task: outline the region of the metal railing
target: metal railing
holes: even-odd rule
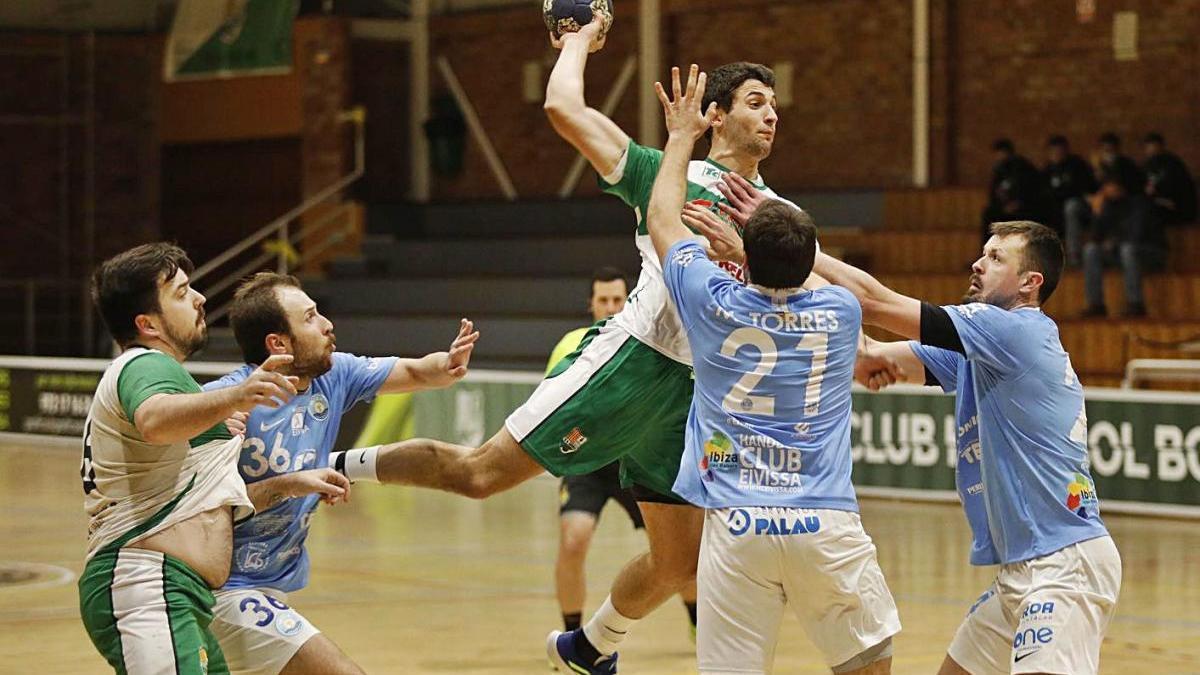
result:
[[[346,218],[352,207],[346,203],[337,203],[332,210],[315,221],[298,228],[291,227],[295,220],[337,196],[365,173],[365,110],[360,106],[339,114],[339,121],[354,124],[354,167],[352,171],[302,202],[297,206],[260,228],[211,260],[195,269],[190,280],[195,287],[200,281],[252,250],[259,253],[207,286],[204,291],[211,301],[227,291],[249,274],[266,269],[271,260],[275,259],[274,270],[280,273],[286,273],[343,240],[346,235],[346,226],[330,232],[316,244],[301,251],[295,245],[306,237],[323,231],[339,218]],[[227,299],[206,312],[210,325],[227,315],[232,299]]]

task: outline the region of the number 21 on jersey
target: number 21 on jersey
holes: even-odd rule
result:
[[[759,328],[743,327],[732,332],[721,346],[721,355],[733,358],[742,347],[750,346],[758,351],[758,360],[753,370],[742,375],[725,396],[721,405],[728,411],[767,416],[773,416],[775,411],[775,396],[767,394],[752,394],[754,389],[762,379],[773,371],[778,361],[778,347],[771,335]],[[819,414],[821,386],[825,374],[828,351],[828,333],[807,333],[796,346],[797,350],[811,352],[811,362],[805,386],[804,415],[809,416]]]

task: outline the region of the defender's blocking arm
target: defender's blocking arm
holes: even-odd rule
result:
[[[706,83],[706,74],[699,72],[697,64],[691,64],[685,91],[681,92],[679,67],[672,67],[672,86],[673,100],[668,98],[661,83],[655,82],[656,92],[663,106],[666,125],[669,134],[662,162],[654,183],[646,220],[649,234],[660,259],[665,257],[671,246],[682,240],[691,238],[692,234],[683,224],[681,216],[686,195],[686,177],[688,164],[696,141],[711,124],[711,118],[715,113],[715,103],[710,105],[707,115],[699,111]]]
[[[379,389],[379,393],[385,394],[407,392],[446,387],[452,385],[466,375],[471,355],[480,334],[474,328],[473,322],[465,318],[460,321],[460,329],[448,351],[432,353],[420,358],[404,358],[398,359],[387,378]]]
[[[565,34],[553,43],[562,50],[548,81],[544,110],[555,131],[581,153],[601,176],[608,176],[614,172],[629,144],[631,138],[600,111],[587,106],[584,94],[584,72],[589,52],[599,49],[604,41],[600,34],[602,21],[594,20],[577,32]]]
[[[833,283],[850,290],[858,299],[862,307],[864,323],[877,326],[912,339],[921,340],[922,305],[919,300],[900,294],[885,286],[869,274],[823,253],[818,253],[814,265],[814,271]]]

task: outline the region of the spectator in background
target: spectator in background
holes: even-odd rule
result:
[[[1092,212],[1087,198],[1099,188],[1091,165],[1079,155],[1071,153],[1068,140],[1063,135],[1053,135],[1046,142],[1047,163],[1043,171],[1043,181],[1049,201],[1046,224],[1056,230],[1065,241],[1068,266],[1080,267],[1082,256],[1083,236],[1090,224]]]
[[[1112,132],[1101,135],[1099,153],[1100,187],[1093,208],[1098,214],[1091,229],[1091,236],[1083,250],[1087,306],[1084,317],[1101,317],[1107,315],[1103,292],[1103,270],[1106,265],[1117,265],[1122,269],[1126,304],[1123,314],[1128,317],[1146,316],[1141,277],[1145,271],[1161,269],[1166,258],[1166,242],[1161,220],[1144,192],[1146,184],[1145,176],[1131,159],[1120,152],[1120,139]]]
[[[1006,138],[996,139],[992,147],[995,159],[989,193],[989,201],[982,217],[981,238],[985,243],[990,236],[990,227],[992,222],[1024,220],[1040,221],[1044,219],[1041,195],[1041,174],[1029,160],[1016,153],[1012,141]]]
[[[1176,155],[1166,149],[1163,136],[1156,132],[1150,132],[1143,140],[1143,150],[1145,158],[1143,170],[1146,175],[1145,193],[1163,224],[1169,226],[1196,221],[1197,212],[1196,187],[1187,165]]]

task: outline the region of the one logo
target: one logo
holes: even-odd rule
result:
[[[1053,629],[1048,627],[1030,628],[1019,631],[1015,636],[1013,644],[1014,656],[1014,662],[1018,662],[1029,656],[1038,652],[1053,641],[1054,637]]]
[[[570,497],[569,489],[565,483],[560,486],[559,496],[560,500],[560,505],[565,505],[569,501]]]
[[[735,536],[741,536],[747,532],[751,524],[751,518],[748,512],[744,509],[735,509],[731,511],[727,517],[727,523],[731,534]]]
[[[207,675],[208,671],[208,655],[206,649],[203,647],[199,647],[198,656],[201,675]]]
[[[308,405],[308,412],[316,421],[323,421],[327,419],[329,414],[329,403],[324,395],[318,393],[312,397]]]
[[[278,632],[284,636],[293,636],[300,632],[303,627],[303,620],[290,613],[288,614],[280,614],[275,622],[275,626]]]
[[[265,422],[260,423],[260,431],[265,432],[269,431],[284,422],[286,418],[282,418],[270,424],[268,424]]]
[[[1086,477],[1075,472],[1073,481],[1068,484],[1066,503],[1067,508],[1084,518],[1089,517],[1088,507],[1095,507],[1097,503],[1097,496],[1092,482]]]
[[[304,423],[304,409],[297,408],[291,418],[291,430],[293,436],[298,436],[305,430]]]
[[[581,431],[578,427],[575,427],[563,438],[560,444],[560,452],[563,454],[570,454],[576,452],[588,439]]]
[[[699,468],[703,480],[708,481],[715,480],[714,468],[736,464],[737,460],[731,439],[718,430],[704,445],[704,453],[699,462]]]

